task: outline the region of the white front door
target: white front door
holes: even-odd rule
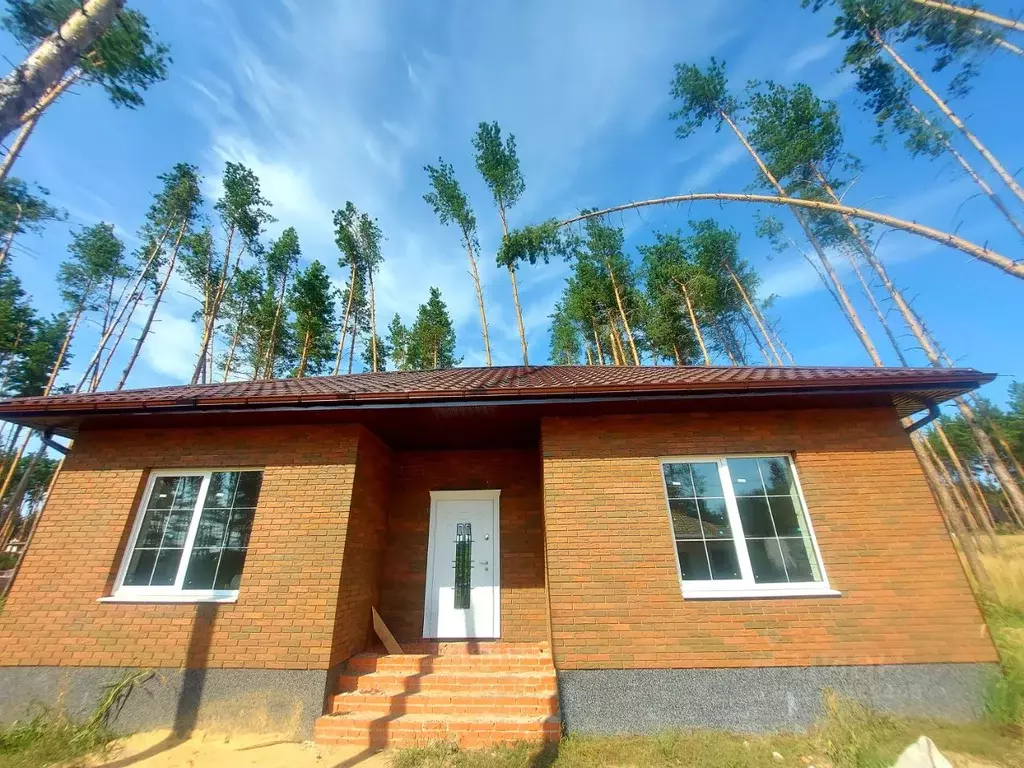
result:
[[[499,543],[499,491],[431,491],[431,502],[424,624],[424,636],[434,638],[500,638],[499,617],[500,596]]]

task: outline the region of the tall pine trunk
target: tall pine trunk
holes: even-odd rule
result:
[[[640,361],[635,342],[624,308],[614,271],[611,264],[610,259],[606,259],[606,263],[620,317],[625,331],[626,338],[629,344],[634,364],[639,367]],[[625,357],[624,349],[623,356]]]
[[[520,339],[524,365],[529,365],[528,356],[528,347],[518,289],[516,271],[513,265],[509,263],[508,268],[510,278],[515,312]],[[508,236],[508,232],[506,214],[503,203],[499,202],[499,214],[502,226],[503,240],[507,240]]]
[[[0,185],[7,179],[13,166],[33,132],[44,111],[72,85],[81,77],[82,73],[81,69],[76,69],[64,78],[44,95],[35,106],[26,112],[21,118],[21,129],[0,165]]]
[[[282,277],[281,285],[276,304],[274,317],[268,342],[267,354],[262,374],[263,378],[270,379],[274,378],[274,367],[276,360],[276,336],[286,296],[287,283],[290,270],[286,268]],[[258,366],[254,371],[253,379],[258,378],[260,374]]]
[[[116,390],[120,391],[124,386],[128,377],[136,362],[143,346],[149,334],[156,314],[168,284],[173,274],[176,261],[181,242],[186,232],[187,228],[184,223],[180,226],[163,279],[154,297],[153,302],[136,344],[117,385]]]
[[[492,364],[491,350],[488,325],[485,310],[484,300],[475,257],[471,241],[466,237],[465,242],[471,270],[471,276],[473,280],[478,302],[485,350],[485,356],[486,364],[489,368]]]
[[[856,257],[847,251],[846,255],[862,289],[863,293],[868,300],[894,351],[901,365],[905,367],[909,365],[898,341],[885,315],[877,301],[857,262]]]
[[[965,7],[941,0],[911,0],[916,3],[931,8],[942,10],[949,13],[961,15],[975,20],[998,25],[1024,33],[1024,22],[1008,18],[987,12],[977,7]]]
[[[600,365],[605,366],[605,359],[601,344],[600,336],[597,325],[596,318],[591,317],[591,320],[596,349],[597,358]]]
[[[333,375],[339,375],[340,366],[344,353],[344,347],[348,330],[349,321],[356,287],[357,273],[356,265],[352,264],[351,269],[349,288],[349,295],[340,331],[340,335],[335,366],[334,368]],[[353,327],[353,334],[356,332]]]
[[[804,214],[794,207],[793,213],[815,251],[821,264],[835,291],[849,322],[874,364],[879,366],[884,365],[847,293],[837,273],[820,242],[813,232]],[[728,113],[720,109],[719,114],[754,160],[764,176],[775,189],[780,196],[787,196],[784,189]]]
[[[372,372],[378,372],[378,353],[377,338],[375,316],[375,301],[373,275],[373,266],[371,265],[368,271],[369,304],[370,314],[371,336],[371,347]]]
[[[870,34],[872,38],[925,94],[931,99],[936,106],[967,140],[985,159],[996,173],[1020,201],[1024,203],[1024,189],[987,148],[967,127],[965,123],[956,115],[946,103],[924,80],[876,31],[872,30]]]
[[[694,334],[697,340],[705,362],[705,366],[711,366],[712,362],[699,325],[686,284],[680,280],[676,280],[679,286],[685,302]]]
[[[223,264],[218,284],[213,297],[208,304],[200,350],[191,383],[195,384],[199,382],[201,376],[207,381],[208,365],[212,364],[212,341],[221,302],[226,292],[230,271],[231,253],[236,226],[232,225],[229,229]],[[212,382],[212,374],[208,380]],[[238,257],[240,260],[241,250]]]
[[[304,377],[307,365],[311,334],[310,330],[307,329],[305,333],[301,350],[299,362],[296,375],[298,378]]]
[[[729,264],[723,261],[723,264],[729,273],[731,278],[739,291],[748,309],[773,356],[780,366],[784,365],[783,361],[775,347],[763,323],[744,286],[734,271]],[[765,355],[767,361],[771,366],[771,360]],[[763,346],[761,351],[764,352]]]

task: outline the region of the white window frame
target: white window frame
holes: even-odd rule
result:
[[[810,596],[839,596],[839,592],[831,588],[814,531],[809,508],[804,497],[794,458],[789,452],[664,457],[660,459],[661,482],[679,583],[684,599],[711,599]],[[741,459],[745,458],[784,458],[788,461],[812,547],[822,578],[821,582],[807,582],[780,584],[757,584],[754,579],[742,523],[728,466],[728,459]],[[683,580],[664,469],[665,465],[680,463],[713,463],[717,464],[742,579],[728,580]]]
[[[204,504],[213,473],[265,472],[261,467],[229,467],[225,468],[199,469],[185,468],[150,472],[144,494],[137,510],[131,534],[120,565],[112,594],[107,597],[100,598],[100,602],[224,602],[228,603],[237,601],[239,590],[187,590],[183,588],[186,571],[190,560]],[[201,483],[183,546],[183,553],[173,585],[149,586],[125,586],[124,581],[137,542],[156,481],[165,477],[202,477]]]

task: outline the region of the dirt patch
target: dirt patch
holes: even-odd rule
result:
[[[209,733],[197,733],[186,739],[175,738],[169,730],[159,730],[131,736],[113,743],[108,753],[90,763],[91,768],[344,768],[383,768],[391,764],[386,754],[357,747],[322,747],[309,742],[300,743],[262,734],[249,736],[239,735],[226,736]]]

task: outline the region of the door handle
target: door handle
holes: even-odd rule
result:
[[[479,564],[484,566],[489,565],[489,561],[479,561],[478,560]]]

